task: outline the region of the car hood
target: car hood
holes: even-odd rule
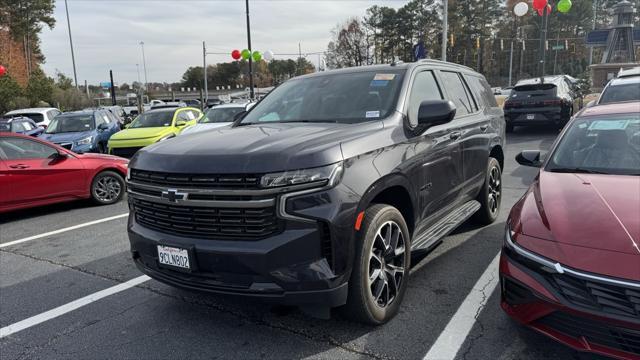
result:
[[[183,134],[190,134],[208,130],[223,127],[228,126],[232,124],[232,122],[225,122],[223,123],[198,123],[185,129],[180,133]]]
[[[158,137],[171,133],[174,127],[152,127],[150,128],[130,128],[122,130],[116,133],[111,136],[110,140],[133,140],[146,139]]]
[[[57,133],[50,134],[45,133],[38,137],[47,141],[56,143],[73,142],[93,135],[93,131],[86,131],[82,132]]]
[[[309,123],[277,123],[261,125],[249,125],[237,127],[223,127],[209,131],[189,134],[149,146],[138,152],[132,161],[131,167],[145,170],[190,173],[261,173],[323,166],[343,160],[340,144],[344,141],[362,137],[382,128],[382,122],[370,122],[363,124]]]
[[[578,246],[594,249],[606,250],[633,255],[640,256],[640,177],[636,176],[554,173],[541,171],[537,179],[521,201],[519,220],[519,231],[526,235],[569,245]]]

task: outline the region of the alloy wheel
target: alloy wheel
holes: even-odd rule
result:
[[[97,199],[102,202],[110,202],[118,198],[122,190],[122,187],[119,181],[115,178],[111,176],[104,176],[97,180],[94,190],[95,195]]]
[[[374,301],[379,307],[384,308],[388,307],[396,298],[405,274],[405,239],[400,227],[395,221],[388,221],[381,225],[377,231],[371,247],[368,269],[368,283],[371,295]]]
[[[493,166],[489,172],[488,193],[488,207],[492,214],[496,213],[499,209],[501,197],[501,181],[500,170],[498,166]]]

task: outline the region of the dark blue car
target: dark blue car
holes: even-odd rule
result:
[[[38,137],[46,140],[78,153],[94,152],[107,153],[107,143],[110,137],[120,129],[118,120],[107,110],[97,109],[99,110],[86,110],[62,113],[53,119],[44,133]]]
[[[0,132],[12,132],[32,136],[38,136],[44,132],[44,128],[40,126],[34,121],[27,117],[22,116],[12,118],[0,119]]]

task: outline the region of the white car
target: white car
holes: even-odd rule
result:
[[[35,121],[37,125],[46,128],[54,117],[60,114],[62,112],[56,108],[28,108],[26,109],[21,109],[10,111],[3,115],[3,118],[10,118],[22,116],[27,117]]]
[[[215,106],[209,109],[199,121],[194,125],[184,129],[180,134],[191,134],[211,129],[219,128],[225,126],[231,125],[239,113],[249,110],[255,103],[229,103],[231,104],[226,104]]]

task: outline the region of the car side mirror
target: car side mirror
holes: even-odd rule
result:
[[[430,127],[450,122],[454,117],[456,113],[456,108],[453,102],[445,100],[425,100],[420,105],[418,112],[418,124],[426,127]]]
[[[108,129],[108,125],[106,123],[102,123],[98,125],[98,129],[100,130],[104,130]]]
[[[525,150],[516,155],[516,160],[520,165],[532,167],[541,167],[543,162],[541,159],[541,152],[538,150]]]
[[[185,126],[187,123],[186,121],[182,120],[177,120],[176,122],[176,126],[179,127]]]
[[[52,163],[56,163],[64,160],[68,158],[68,154],[62,151],[58,150],[58,151],[50,156],[51,160]]]

